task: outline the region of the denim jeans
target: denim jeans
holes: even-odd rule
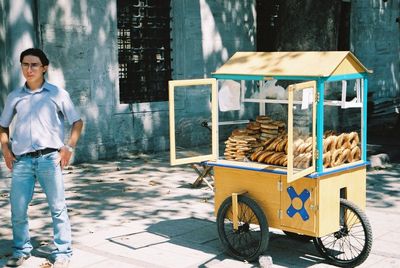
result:
[[[66,206],[64,192],[64,184],[60,164],[60,157],[58,151],[35,158],[27,156],[17,158],[13,165],[11,189],[10,195],[11,207],[11,216],[13,231],[13,256],[29,256],[33,247],[30,241],[29,229],[27,212],[29,203],[31,202],[34,192],[35,181],[38,180],[47,198],[52,218],[54,238],[54,244],[57,249],[51,253],[54,260],[57,256],[69,258],[72,254],[71,241],[71,229]]]

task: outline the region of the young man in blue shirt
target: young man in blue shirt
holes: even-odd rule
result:
[[[56,268],[68,267],[69,261],[72,254],[71,239],[71,229],[66,206],[62,170],[69,162],[82,130],[83,123],[73,104],[67,91],[47,82],[44,76],[48,69],[49,61],[42,50],[35,48],[24,50],[20,55],[21,69],[26,81],[24,86],[13,91],[8,95],[5,106],[0,118],[0,138],[5,165],[12,171],[12,178],[10,194],[11,212],[11,217],[13,229],[13,255],[8,260],[6,265],[12,267],[20,266],[31,254],[32,246],[30,241],[27,211],[29,204],[33,197],[35,181],[38,180],[47,198],[53,223],[54,239],[54,244],[56,248],[52,253],[51,258]],[[68,141],[64,144],[64,123],[65,119],[72,127]],[[13,128],[9,129],[12,120]]]

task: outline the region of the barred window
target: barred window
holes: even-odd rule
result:
[[[168,98],[168,81],[171,77],[170,19],[170,0],[117,0],[118,29],[118,50],[119,72],[120,98],[120,103],[138,103],[143,102],[166,101]]]

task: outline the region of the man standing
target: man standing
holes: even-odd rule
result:
[[[8,96],[0,120],[0,138],[5,165],[12,171],[12,178],[10,194],[12,228],[13,226],[13,255],[9,259],[6,265],[12,267],[20,266],[30,255],[32,248],[30,240],[27,211],[29,204],[33,197],[35,181],[38,180],[47,198],[52,217],[54,237],[54,244],[56,248],[51,255],[51,260],[56,268],[67,267],[72,254],[71,239],[71,229],[65,202],[64,189],[62,170],[69,162],[82,130],[83,124],[70,98],[68,92],[45,81],[44,76],[48,69],[49,61],[43,50],[32,48],[22,52],[20,58],[22,73],[26,80],[24,86],[13,91]],[[64,144],[64,123],[65,119],[72,126],[69,140]],[[9,129],[12,120],[13,122],[11,129]]]

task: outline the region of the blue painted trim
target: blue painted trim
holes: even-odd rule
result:
[[[299,80],[304,81],[302,80],[307,81],[316,80],[320,79],[320,77],[316,77],[312,76],[309,77],[305,76],[273,76],[274,79],[281,80]]]
[[[239,165],[241,164],[237,165],[231,164],[233,165],[225,164],[221,164],[214,162],[205,162],[206,165],[211,166],[223,167],[232,168],[243,170],[247,170],[261,172],[277,174],[282,175],[287,175],[287,172],[285,171],[279,171],[270,169],[262,168],[258,168],[246,167]]]
[[[364,81],[363,96],[363,113],[362,118],[363,116],[362,133],[362,140],[361,138],[362,146],[362,160],[365,161],[367,160],[367,112],[368,92],[368,79],[369,78],[365,77],[363,83]]]
[[[331,76],[326,79],[327,82],[331,82],[345,80],[360,79],[366,77],[367,73],[358,73],[354,74],[338,75]]]
[[[224,80],[264,80],[264,76],[256,75],[244,75],[226,74],[212,74],[211,76],[214,78]]]
[[[305,177],[309,178],[313,178],[313,179],[324,176],[349,170],[369,165],[369,162],[366,161],[364,162],[350,166],[344,167],[345,168],[340,168],[328,171],[316,173],[311,174]]]
[[[214,162],[204,161],[206,162],[202,162],[203,165],[220,167],[233,168],[243,170],[255,171],[259,172],[276,174],[281,175],[287,175],[287,171],[279,171],[271,169],[261,168],[254,168],[241,166],[239,162],[238,165],[232,164],[233,165],[225,164],[221,164]],[[323,176],[341,172],[344,171],[349,170],[360,167],[369,165],[369,162],[366,161],[361,163],[349,166],[343,168],[339,168],[323,172],[316,172],[309,175],[305,176],[305,178],[315,179]]]
[[[325,79],[320,79],[318,80],[317,81],[317,91],[319,94],[319,100],[317,104],[317,110],[316,112],[317,116],[316,121],[317,127],[317,131],[316,135],[317,139],[317,149],[319,153],[317,160],[316,171],[317,172],[322,172],[323,170],[323,144],[324,122],[324,92],[325,88],[324,85]]]

